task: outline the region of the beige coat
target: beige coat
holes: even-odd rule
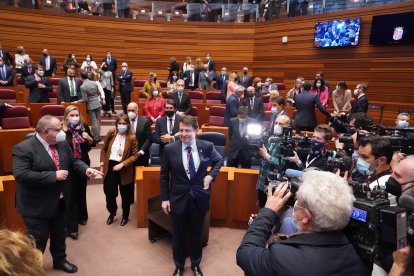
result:
[[[138,145],[135,134],[131,133],[126,134],[125,145],[123,155],[121,161],[124,165],[120,172],[121,174],[121,185],[126,185],[132,183],[134,174],[133,172],[134,168],[134,163],[138,157]],[[105,179],[108,169],[109,160],[113,143],[117,134],[116,129],[114,128],[109,130],[105,138],[103,146],[101,150],[101,159],[104,163],[103,169],[104,177]]]

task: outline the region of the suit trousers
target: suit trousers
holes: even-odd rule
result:
[[[67,227],[67,232],[72,233],[78,232],[78,225],[80,221],[88,220],[88,215],[86,199],[87,176],[76,172],[72,172],[71,179],[71,195],[69,209],[68,214]]]
[[[123,109],[124,114],[127,114],[127,106],[130,102],[131,96],[131,91],[125,91],[121,90],[120,92],[121,96],[122,109]]]
[[[53,217],[48,218],[22,217],[27,227],[27,234],[33,236],[35,240],[36,244],[36,248],[40,250],[44,253],[46,248],[47,242],[50,234],[50,250],[53,260],[53,264],[57,265],[62,263],[66,261],[66,246],[65,241],[66,237],[65,228],[67,216],[67,211],[64,197],[59,202],[58,207]]]
[[[199,266],[202,256],[202,234],[204,219],[206,212],[199,210],[195,200],[198,200],[191,197],[189,198],[182,214],[177,214],[171,211],[171,215],[173,224],[173,256],[176,268],[183,270],[184,269],[186,252],[185,241],[186,241],[185,237],[189,232],[190,238],[190,258],[192,267]]]
[[[99,107],[99,108],[91,110],[88,110],[88,114],[92,124],[92,130],[93,138],[95,142],[99,140],[100,138],[100,125],[99,121],[100,119],[101,107]]]
[[[110,111],[111,109],[111,95],[112,91],[104,88],[103,91],[104,89],[105,99],[105,105],[103,109],[105,111]]]
[[[242,169],[243,168],[251,168],[251,159],[246,159],[242,153],[242,150],[240,150],[236,158],[232,159],[229,159],[228,162],[227,166],[230,167],[236,167],[236,169],[239,165],[240,163]]]
[[[118,195],[118,185],[119,187],[119,191],[121,195],[123,213],[122,218],[128,218],[130,210],[131,190],[131,186],[133,183],[126,185],[121,185],[121,175],[120,171],[113,171],[113,167],[120,163],[120,162],[109,160],[108,171],[105,177],[104,182],[104,192],[106,196],[106,206],[108,211],[111,215],[115,215],[117,211],[117,206],[116,199]]]

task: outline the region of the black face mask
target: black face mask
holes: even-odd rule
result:
[[[153,82],[156,82],[157,81],[157,77],[154,77],[153,80]]]
[[[167,117],[171,117],[176,113],[174,111],[169,110],[165,112],[165,113]]]
[[[44,54],[43,52],[43,56],[46,57],[49,55],[45,53]]]
[[[394,177],[389,177],[389,178],[385,184],[386,186],[386,191],[391,194],[397,197],[400,197],[402,193],[402,189],[400,183],[393,178]]]

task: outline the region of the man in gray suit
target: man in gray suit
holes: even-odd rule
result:
[[[75,70],[71,68],[70,67],[67,71],[67,77],[64,77],[59,80],[58,89],[58,96],[61,102],[61,103],[68,102],[76,102],[83,98],[82,97],[80,88],[82,83],[79,79],[75,78]]]
[[[98,89],[98,85],[96,83],[93,79],[93,73],[88,76],[85,72],[81,72],[81,78],[83,79],[83,83],[80,88],[82,96],[82,99],[77,102],[86,102],[87,106],[88,114],[91,121],[93,130],[92,131],[94,138],[95,143],[100,143],[100,126],[99,122],[101,110],[102,106],[100,100],[100,93]]]
[[[211,86],[210,85],[211,82],[214,78],[215,72],[209,70],[209,65],[207,64],[204,65],[204,70],[199,73],[199,88],[202,89],[209,90]]]

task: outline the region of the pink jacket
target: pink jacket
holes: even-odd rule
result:
[[[328,104],[329,94],[328,89],[329,88],[325,87],[324,91],[321,92],[319,96],[320,101],[322,105],[326,108],[328,108]],[[309,92],[313,94],[318,94],[318,91],[313,89]]]

